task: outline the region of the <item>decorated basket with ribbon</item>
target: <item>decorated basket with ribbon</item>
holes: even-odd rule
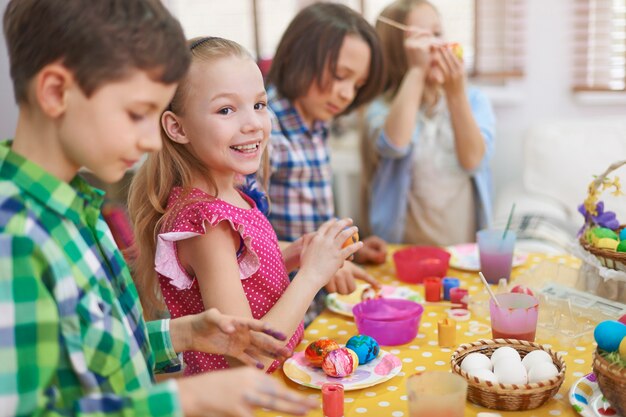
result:
[[[623,195],[619,177],[610,178],[609,174],[626,164],[626,160],[613,163],[601,174],[596,177],[588,186],[588,193],[584,203],[578,207],[579,212],[585,217],[585,222],[579,233],[579,241],[583,249],[595,256],[603,267],[626,272],[626,231],[622,232],[623,227],[618,220],[614,212],[605,209],[604,202],[599,199],[604,190],[612,190],[612,194],[616,196]]]

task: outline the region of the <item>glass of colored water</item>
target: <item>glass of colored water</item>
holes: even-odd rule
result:
[[[490,308],[492,335],[494,339],[499,338],[525,340],[532,342],[535,340],[535,335],[537,326],[538,312],[538,299],[527,294],[517,293],[502,293],[495,296],[500,306],[496,305],[493,299],[490,300]]]
[[[438,371],[428,371],[410,376],[407,381],[407,389],[410,417],[430,417],[434,416],[455,417],[463,417],[464,415],[467,391],[467,381],[459,375],[448,372]]]
[[[516,234],[512,231],[507,231],[505,237],[504,230],[494,229],[485,229],[477,232],[477,239],[481,270],[488,282],[492,284],[497,284],[500,278],[510,279],[513,260],[513,256],[516,239]]]

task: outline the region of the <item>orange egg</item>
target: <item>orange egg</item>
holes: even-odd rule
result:
[[[305,357],[313,366],[317,367],[321,367],[325,356],[329,352],[340,348],[338,344],[334,340],[328,339],[321,339],[310,343],[307,347],[305,351]]]
[[[343,243],[342,248],[344,248],[359,241],[359,236],[357,232],[350,237]]]
[[[462,46],[458,43],[451,43],[447,45],[449,49],[453,50],[452,51],[458,59],[462,60],[463,58],[463,50]]]

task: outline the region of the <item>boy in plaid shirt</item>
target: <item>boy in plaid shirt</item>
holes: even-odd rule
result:
[[[227,317],[214,310],[176,320],[162,320],[146,323],[130,273],[101,216],[102,193],[88,185],[77,173],[84,166],[103,181],[115,182],[146,152],[160,149],[159,117],[189,65],[189,56],[182,30],[158,0],[12,0],[5,11],[4,25],[19,116],[14,140],[0,144],[0,364],[0,415],[59,415],[122,416],[216,415],[249,416],[255,406],[302,414],[315,405],[250,367],[154,384],[154,371],[175,362],[178,351],[193,350],[225,354],[262,368],[258,355],[281,357],[288,354],[277,340],[286,339],[256,320]]]

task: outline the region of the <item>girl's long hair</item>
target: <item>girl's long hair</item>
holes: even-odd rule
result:
[[[188,146],[172,141],[161,125],[162,150],[150,154],[134,176],[130,186],[128,203],[130,216],[135,235],[134,260],[131,264],[134,279],[147,320],[163,317],[167,312],[160,290],[155,267],[156,238],[167,221],[176,214],[173,209],[167,210],[168,197],[174,187],[182,187],[181,201],[185,201],[185,196],[191,189],[194,178],[201,177],[211,185],[217,195],[217,186],[206,166],[190,151]],[[252,59],[250,54],[240,45],[232,41],[215,37],[194,38],[188,42],[192,57],[192,64],[200,62],[211,62],[217,59],[233,56]],[[182,116],[185,112],[186,98],[189,92],[189,72],[181,81],[167,110]]]

